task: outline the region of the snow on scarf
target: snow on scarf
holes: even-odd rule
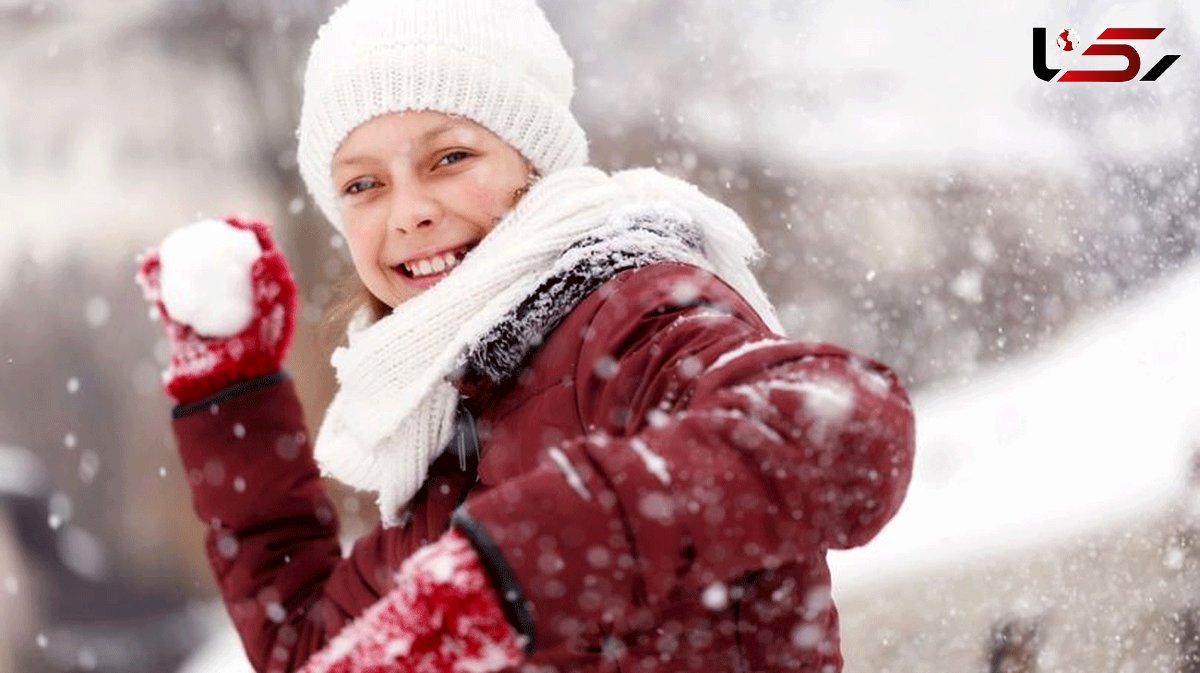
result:
[[[359,313],[348,327],[348,344],[335,350],[331,358],[339,386],[321,424],[314,451],[322,472],[358,489],[376,492],[384,527],[400,524],[399,513],[424,482],[429,466],[454,436],[458,391],[449,381],[469,366],[500,383],[541,343],[541,338],[589,292],[621,269],[664,261],[685,261],[718,275],[747,299],[774,332],[784,333],[773,308],[749,267],[763,253],[751,231],[734,211],[701,193],[695,186],[652,169],[635,169],[609,174],[588,166],[559,170],[541,179],[448,276],[429,289],[397,306],[392,313],[368,326],[365,311]]]

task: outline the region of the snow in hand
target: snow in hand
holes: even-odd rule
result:
[[[193,327],[199,334],[210,337],[230,337],[242,331],[253,318],[255,305],[251,280],[251,267],[263,252],[253,231],[236,228],[218,220],[202,220],[173,231],[163,241],[160,247],[161,271],[161,293],[163,304],[173,318]]]
[[[223,221],[200,221],[168,234],[159,248],[152,248],[137,257],[139,270],[135,278],[151,308],[151,319],[161,319],[170,349],[170,362],[162,377],[165,391],[180,404],[195,402],[231,384],[278,371],[291,341],[296,305],[296,286],[286,260],[274,244],[268,223],[231,217]]]
[[[522,661],[521,649],[526,638],[516,635],[500,608],[494,590],[470,544],[460,532],[453,529],[439,540],[422,548],[404,562],[395,577],[395,587],[334,637],[324,648],[309,659],[300,673],[360,673],[380,671],[391,673],[489,673],[512,667]]]

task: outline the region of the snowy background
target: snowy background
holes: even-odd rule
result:
[[[1200,646],[1199,576],[1190,499],[1200,438],[1200,261],[1197,257],[1200,129],[1199,4],[1186,2],[994,2],[626,0],[602,3],[542,0],[576,62],[576,113],[591,136],[593,163],[611,169],[650,164],[691,179],[744,214],[770,253],[759,273],[792,337],[837,342],[892,364],[910,388],[917,410],[918,464],[906,507],[873,544],[831,558],[845,628],[847,671],[1016,670],[1075,670],[1063,662],[1096,657],[1092,670],[1180,671]],[[0,477],[0,672],[173,670],[225,629],[169,429],[169,405],[157,383],[167,352],[133,282],[133,256],[187,221],[239,211],[272,219],[301,286],[302,319],[289,363],[313,425],[333,389],[327,348],[315,327],[336,280],[351,271],[346,252],[306,198],[293,159],[300,74],[307,46],[333,4],[328,0],[0,0]],[[1031,28],[1073,29],[1086,41],[1111,25],[1167,27],[1160,39],[1140,46],[1144,70],[1165,53],[1182,57],[1155,83],[1048,85],[1031,72]],[[332,484],[350,537],[374,525],[370,502]],[[1120,59],[1080,59],[1048,45],[1050,67],[1121,67]],[[1032,650],[1041,669],[1005,668],[998,656]],[[1079,564],[1105,568],[1105,594],[1088,582]],[[213,657],[237,657],[236,641],[208,645]],[[189,670],[236,670],[235,665],[191,661]],[[910,596],[896,587],[934,587]]]

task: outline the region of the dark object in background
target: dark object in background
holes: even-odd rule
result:
[[[122,579],[109,577],[103,544],[90,533],[70,523],[61,511],[71,505],[52,489],[43,461],[32,450],[0,444],[0,516],[9,516],[19,556],[30,575],[29,590],[38,614],[32,616],[35,640],[20,648],[19,657],[23,673],[132,673],[172,671],[199,645],[206,633],[199,614],[182,594],[148,590]]]

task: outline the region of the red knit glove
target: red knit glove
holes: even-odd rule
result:
[[[292,340],[296,309],[296,286],[287,262],[272,240],[269,223],[259,221],[245,221],[230,216],[223,221],[232,228],[253,232],[262,253],[253,263],[245,280],[249,287],[252,304],[249,320],[241,330],[231,335],[217,336],[202,334],[188,324],[172,317],[162,300],[160,248],[152,248],[137,257],[139,269],[135,278],[148,302],[152,303],[151,318],[162,319],[170,347],[170,365],[161,373],[165,392],[181,404],[197,401],[234,383],[278,371]],[[193,282],[195,287],[184,288],[190,300],[215,303],[228,299],[219,295],[220,290],[205,282]],[[196,261],[215,270],[229,261],[220,259]]]
[[[503,614],[490,580],[485,576],[473,546],[459,530],[452,529],[435,542],[420,549],[401,565],[394,588],[335,636],[323,649],[313,655],[299,673],[490,673],[513,667],[523,661],[522,649],[527,638],[517,635]]]

